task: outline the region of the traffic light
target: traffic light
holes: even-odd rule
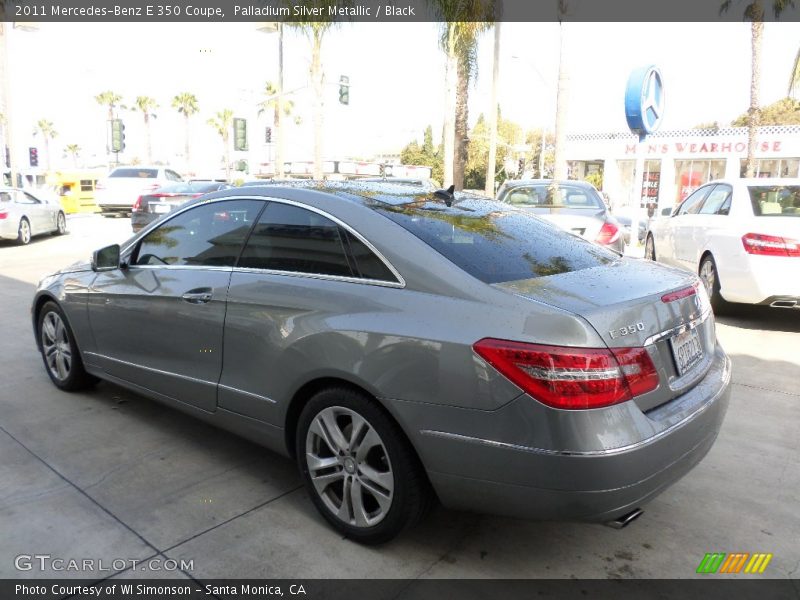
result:
[[[247,140],[247,126],[246,119],[240,118],[233,118],[234,140],[234,151],[245,151],[248,149]]]
[[[38,154],[38,149],[35,147],[29,147],[29,162],[31,167],[37,167],[39,163]]]
[[[266,127],[265,132],[265,143],[269,144],[271,143],[272,135],[272,128],[270,127]]]
[[[110,150],[115,153],[123,152],[126,146],[125,141],[125,127],[123,121],[120,119],[112,119],[110,122]]]
[[[349,105],[349,89],[350,85],[348,76],[342,75],[339,80],[339,102],[344,105]]]
[[[5,166],[6,168],[10,168],[10,151],[8,146],[5,146]]]

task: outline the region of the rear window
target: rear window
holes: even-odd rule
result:
[[[553,208],[568,208],[579,209],[583,208],[595,210],[605,208],[602,200],[594,191],[584,187],[567,184],[561,184],[556,187],[546,184],[512,187],[502,200],[513,205]]]
[[[800,217],[800,186],[790,185],[780,185],[776,186],[748,186],[754,216],[789,216]]]
[[[618,259],[616,254],[570,234],[525,212],[497,202],[474,199],[464,199],[447,208],[443,203],[426,201],[402,205],[372,205],[375,209],[419,238],[467,273],[486,283],[502,283],[570,272],[610,263]]]
[[[117,168],[108,177],[115,178],[156,178],[158,174],[158,169],[148,169],[126,168]]]

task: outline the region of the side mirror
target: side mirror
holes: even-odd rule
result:
[[[673,209],[671,208],[665,208],[661,210],[661,215],[664,216],[671,216],[672,214]]]
[[[105,271],[117,269],[120,267],[120,247],[118,244],[114,244],[95,251],[93,252],[91,266],[93,271]]]

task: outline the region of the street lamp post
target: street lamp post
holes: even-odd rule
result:
[[[284,63],[284,30],[283,23],[279,22],[263,24],[256,29],[265,33],[278,33],[278,74],[276,94],[277,109],[275,111],[274,122],[274,126],[276,130],[276,138],[275,167],[274,173],[278,179],[285,177],[284,168],[285,159],[284,156],[284,129],[282,124],[283,118],[283,113]]]
[[[512,59],[520,61],[527,65],[539,79],[544,86],[550,90],[552,87],[548,81],[544,77],[536,66],[535,64],[516,55],[512,55]],[[544,178],[544,158],[546,142],[546,128],[543,123],[542,128],[541,147],[538,166],[539,178]]]

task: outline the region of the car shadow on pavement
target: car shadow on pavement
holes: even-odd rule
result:
[[[726,325],[746,329],[785,332],[800,332],[800,309],[771,308],[773,307],[740,304],[732,306],[722,314],[716,315],[717,322]]]

